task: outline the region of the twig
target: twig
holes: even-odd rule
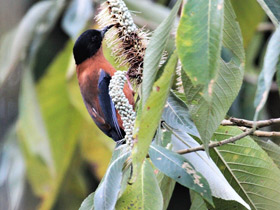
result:
[[[236,136],[217,142],[210,143],[208,146],[210,148],[217,147],[221,146],[225,144],[232,143],[245,137],[248,135],[252,134],[254,131],[253,127],[252,129],[249,129],[243,133],[240,134]],[[186,149],[182,150],[176,151],[178,154],[185,154],[198,151],[202,151],[206,149],[204,147],[202,144],[201,146],[193,148]]]
[[[257,30],[261,32],[266,31],[274,31],[275,29],[274,25],[272,23],[264,22],[265,23],[260,23],[257,28]]]
[[[252,121],[236,118],[231,118],[228,120],[223,120],[221,124],[221,125],[226,126],[241,126],[249,128],[252,128],[254,124],[254,121]],[[260,128],[265,127],[276,124],[280,124],[280,118],[273,118],[275,119],[264,120],[256,121],[256,128]]]
[[[270,131],[271,132],[267,131],[255,130],[257,131],[255,131],[250,135],[253,135],[259,137],[280,137],[280,132]],[[239,127],[241,130],[245,132],[245,131],[249,130],[251,130],[245,127]]]

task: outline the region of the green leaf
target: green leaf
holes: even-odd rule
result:
[[[20,149],[18,139],[16,135],[16,131],[15,126],[12,126],[3,138],[1,143],[0,150],[0,189],[1,205],[1,209],[15,209],[15,210],[20,208],[21,202],[24,196],[24,192],[26,185],[26,166],[23,157],[23,155]]]
[[[198,172],[194,168],[191,163],[186,160],[185,158],[180,155],[162,147],[154,144],[150,146],[149,155],[153,163],[160,171],[176,181],[182,185],[198,193],[206,200],[210,203],[213,204],[211,193],[207,180]]]
[[[50,209],[56,200],[61,185],[71,161],[76,145],[83,120],[81,116],[75,109],[70,102],[65,77],[67,69],[72,53],[73,43],[69,42],[65,49],[57,57],[50,66],[45,75],[40,81],[36,89],[41,112],[44,125],[40,125],[40,115],[35,118],[39,121],[32,119],[32,116],[38,114],[38,111],[32,109],[33,105],[35,99],[29,100],[25,97],[25,103],[21,103],[20,118],[20,134],[25,152],[28,165],[27,171],[30,182],[37,195],[43,198],[41,203],[39,209]],[[54,163],[54,174],[47,166],[46,161],[42,161],[42,158],[32,151],[35,146],[37,150],[43,150],[48,151],[48,147],[46,147],[44,141],[48,141],[52,159]],[[44,130],[39,126],[43,126],[47,134],[48,140],[44,136]],[[34,144],[28,144],[28,140],[33,140]],[[27,89],[32,93],[32,88]],[[32,115],[27,116],[28,112]],[[33,172],[36,167],[36,173]]]
[[[141,171],[138,176],[136,181],[132,185],[128,185],[126,190],[123,194],[118,201],[116,206],[116,210],[140,209],[162,210],[163,206],[163,200],[161,192],[155,176],[154,171],[151,165],[147,159],[141,166]]]
[[[185,130],[188,133],[194,136],[199,137],[201,137],[200,136],[195,125],[191,119],[190,116],[188,108],[185,103],[181,100],[171,91],[169,96],[164,110],[162,115],[162,119],[170,126],[175,129],[181,130]]]
[[[98,188],[95,193],[94,200],[94,208],[100,210],[111,210],[115,209],[115,205],[117,201],[118,195],[120,191],[123,172],[123,167],[125,162],[128,158],[130,154],[130,152],[126,152],[118,157],[118,158],[112,161],[102,181],[102,182]]]
[[[149,42],[145,53],[144,64],[143,79],[142,90],[143,106],[144,106],[152,90],[153,84],[156,78],[157,73],[159,68],[160,61],[166,45],[167,39],[169,38],[169,34],[170,34],[173,27],[173,24],[177,14],[179,8],[181,4],[182,0],[178,0],[177,2],[171,11],[168,17],[165,19],[163,21],[153,33],[153,34],[150,41]]]
[[[171,198],[175,187],[176,181],[172,179],[159,171],[155,170],[156,174],[156,177],[160,187],[163,198],[163,210],[165,210],[167,209]]]
[[[274,24],[276,26],[280,25],[279,24],[280,18],[280,0],[257,0],[266,13]]]
[[[268,140],[266,141],[259,138],[254,137],[254,139],[258,144],[268,155],[274,162],[280,170],[280,158],[279,160],[280,154],[280,149],[279,145],[276,144],[270,140]]]
[[[244,47],[247,48],[255,33],[258,25],[259,25],[261,21],[263,21],[265,17],[265,13],[257,2],[256,0],[245,0],[247,1],[241,0],[231,0],[231,2],[237,17],[237,21],[239,22],[242,34],[243,39]]]
[[[212,196],[228,201],[234,201],[238,202],[249,209],[249,205],[241,198],[228,182],[217,166],[211,158],[207,154],[204,150],[192,153],[181,155],[194,166],[195,170],[202,174],[206,180],[207,180],[211,190]],[[194,148],[199,146],[196,140],[195,140],[184,131],[176,131],[175,129],[173,136],[172,134],[172,139],[173,151],[176,151],[189,148]],[[214,205],[216,205],[215,198],[214,199]],[[177,138],[180,137],[181,139]]]
[[[235,15],[229,0],[225,0],[225,10],[224,12],[225,18],[223,40],[223,44],[222,57],[227,57],[223,54],[229,54],[231,59],[227,62],[220,58],[220,68],[216,77],[211,84],[210,92],[212,96],[210,100],[206,98],[203,93],[203,85],[194,86],[183,70],[182,71],[182,77],[184,89],[189,107],[191,116],[200,134],[202,142],[206,145],[206,152],[207,150],[207,146],[213,134],[226,114],[239,92],[243,80],[244,66],[244,62],[245,58],[241,34],[238,24],[235,20]]]
[[[44,1],[36,3],[27,13],[23,18],[20,23],[18,27],[14,31],[13,40],[7,39],[9,47],[9,53],[4,56],[0,56],[1,69],[0,80],[0,89],[4,84],[4,82],[7,82],[12,74],[17,70],[17,66],[20,61],[25,59],[29,53],[34,55],[37,47],[44,39],[56,22],[63,8],[64,4],[64,0],[55,2],[51,1]],[[1,48],[1,52],[3,49],[5,53],[8,48]],[[30,47],[32,42],[32,48]],[[3,54],[3,52],[0,53]]]
[[[258,82],[258,86],[255,99],[254,104],[256,108],[255,118],[256,120],[259,113],[262,109],[266,102],[270,89],[273,79],[273,77],[276,71],[277,65],[279,61],[280,49],[280,28],[278,28],[271,37],[270,41],[269,41],[267,49],[264,60],[263,68],[259,76]]]
[[[160,78],[155,82],[153,86],[152,91],[142,111],[141,115],[137,116],[136,121],[136,125],[134,129],[134,135],[137,140],[135,144],[132,152],[132,156],[134,169],[134,174],[138,175],[137,174],[148,152],[150,144],[153,138],[157,128],[169,93],[173,80],[178,59],[175,51],[168,61]]]
[[[215,148],[210,152],[211,156],[230,183],[244,200],[250,205],[252,209],[279,209],[280,203],[279,199],[280,179],[280,171],[272,160],[260,146],[249,137],[248,136],[235,142],[235,144],[228,144]],[[220,141],[242,133],[242,131],[237,128],[231,127],[220,127],[213,137],[213,140]]]
[[[207,85],[216,77],[218,71],[220,54],[221,54],[223,21],[224,7],[224,0],[189,0],[184,6],[182,15],[177,32],[176,45],[178,50],[178,54],[184,70],[187,74],[194,85],[200,84]]]
[[[205,202],[204,201],[202,197],[198,194],[192,191],[190,191],[191,199],[191,204],[192,202],[190,210],[208,210],[208,209]]]
[[[94,197],[95,193],[91,193],[82,203],[80,208],[78,209],[81,210],[94,210],[94,204],[93,206],[94,202]]]
[[[45,189],[51,188],[53,183],[53,178],[56,173],[56,169],[51,148],[50,141],[40,109],[34,82],[31,74],[31,70],[26,68],[24,72],[21,85],[21,89],[19,99],[19,118],[17,130],[17,134],[25,157],[25,161],[27,162],[27,172],[28,178],[32,188],[36,195],[41,196],[49,192]],[[33,171],[36,167],[36,173]]]

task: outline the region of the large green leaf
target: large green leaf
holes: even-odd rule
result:
[[[199,137],[201,137],[200,136],[192,120],[191,120],[188,108],[185,103],[181,100],[172,92],[170,92],[170,94],[166,103],[166,105],[162,115],[162,119],[169,125],[174,129],[183,130],[188,133],[194,136]]]
[[[73,42],[69,42],[69,43],[64,50],[54,61],[50,66],[45,76],[40,80],[36,90],[43,121],[43,125],[41,124],[39,114],[36,119],[40,120],[33,122],[32,115],[25,117],[27,118],[20,117],[20,131],[19,133],[22,138],[23,147],[26,152],[26,157],[28,166],[28,170],[27,170],[32,187],[35,190],[36,194],[43,198],[39,209],[50,209],[54,202],[57,196],[64,177],[71,161],[72,157],[77,141],[82,120],[81,116],[70,103],[68,93],[65,77],[68,64],[72,55]],[[43,149],[41,145],[45,145],[46,137],[44,137],[44,131],[42,125],[47,133],[48,141],[55,169],[53,173],[47,166],[46,161],[42,161],[42,158],[33,152],[34,145],[30,146],[28,141],[33,139],[39,147],[36,148],[48,151],[47,147]],[[34,103],[35,98],[30,98],[33,100],[29,100],[21,105],[20,116],[25,116],[27,110],[35,106],[28,107],[30,106],[28,105]],[[33,113],[30,109],[30,113],[35,115],[39,113],[34,108]],[[33,172],[34,168],[36,168],[36,173]],[[38,135],[37,131],[42,131]],[[31,92],[35,90],[30,89]]]
[[[36,3],[27,13],[21,21],[18,27],[14,31],[13,40],[7,39],[7,42],[1,45],[9,45],[8,50],[7,48],[1,48],[0,59],[1,66],[0,83],[0,87],[6,82],[7,82],[10,76],[17,70],[17,66],[19,62],[26,58],[29,53],[34,55],[37,48],[42,42],[45,38],[56,22],[64,6],[64,0],[55,1],[44,1]],[[32,42],[32,48],[30,47]],[[7,54],[7,49],[9,52]]]
[[[127,152],[119,156],[119,157],[112,161],[106,172],[105,176],[102,181],[95,193],[94,200],[94,208],[100,210],[114,210],[118,197],[118,195],[121,189],[121,183],[123,175],[123,168],[124,164],[128,157],[129,157],[130,153],[128,150]]]
[[[143,82],[142,88],[143,106],[144,106],[152,90],[153,84],[156,78],[157,73],[159,68],[160,60],[162,59],[162,55],[168,38],[171,31],[173,27],[173,24],[177,14],[179,8],[181,4],[182,0],[178,0],[177,2],[171,11],[169,16],[163,21],[153,33],[146,50],[145,55],[144,61]]]
[[[277,26],[279,25],[280,17],[280,0],[257,0],[264,10],[269,17],[271,19],[275,26]]]
[[[211,156],[230,183],[244,200],[250,205],[252,209],[279,209],[280,203],[279,197],[280,181],[280,171],[269,156],[266,153],[254,140],[249,137],[246,137],[235,142],[235,144],[228,144],[211,150]],[[220,141],[239,134],[243,132],[237,128],[231,127],[220,127],[213,137],[213,140]]]
[[[262,148],[274,162],[280,170],[280,158],[279,160],[280,154],[280,149],[279,145],[276,144],[270,140],[265,141],[258,138],[254,138],[254,139]]]
[[[213,204],[211,193],[207,180],[198,172],[194,168],[191,163],[188,162],[185,158],[180,155],[162,147],[154,144],[150,146],[149,155],[153,163],[160,171],[173,179],[182,185],[200,194],[204,199]]]
[[[167,99],[171,86],[175,72],[176,67],[178,58],[175,51],[166,65],[162,74],[160,77],[153,85],[152,91],[142,111],[141,115],[138,115],[136,119],[136,124],[134,130],[134,135],[138,141],[135,142],[132,154],[134,169],[134,174],[137,175],[149,149],[149,146],[154,136],[156,130],[160,121],[161,115]]]
[[[126,190],[123,194],[118,201],[116,206],[116,210],[140,209],[155,210],[162,210],[163,206],[163,200],[161,192],[155,176],[154,171],[151,165],[147,159],[141,166],[141,171],[138,176],[137,181],[131,185],[128,185]]]
[[[276,71],[277,65],[279,61],[280,51],[280,28],[278,28],[274,33],[269,41],[267,49],[264,60],[263,68],[259,76],[258,82],[258,86],[256,95],[254,103],[256,108],[256,110],[255,119],[256,119],[259,113],[265,104],[268,96],[273,79],[274,75]]]
[[[260,23],[265,17],[265,13],[257,2],[256,0],[245,0],[247,1],[241,0],[231,0],[231,2],[237,17],[237,21],[239,22],[242,34],[243,39],[244,47],[247,48],[254,35],[256,31],[257,27]]]
[[[47,193],[49,188],[52,188],[53,182],[53,178],[56,173],[56,169],[50,144],[50,141],[40,109],[37,97],[35,86],[31,74],[31,70],[26,68],[23,77],[21,87],[19,105],[19,117],[18,126],[17,132],[27,165],[27,174],[33,190],[35,194],[41,196]],[[34,168],[36,168],[36,173],[33,172]]]
[[[182,69],[182,77],[184,89],[192,118],[200,134],[202,142],[207,146],[213,133],[218,127],[237,95],[242,84],[244,69],[244,60],[245,58],[241,34],[238,24],[235,20],[235,15],[229,0],[225,0],[225,9],[224,13],[225,17],[223,40],[223,44],[222,57],[227,58],[226,60],[220,59],[220,68],[218,72],[217,77],[213,80],[210,93],[211,92],[212,97],[209,101],[204,97],[202,84],[195,87]],[[228,60],[228,56],[229,54],[231,59]]]
[[[219,66],[219,60],[221,52],[224,6],[224,0],[189,0],[184,6],[183,11],[177,32],[176,43],[178,54],[184,70],[187,74],[194,85],[201,84],[206,85],[210,84],[211,89],[211,80],[215,79]],[[212,92],[208,90],[209,96]]]
[[[226,200],[227,202],[232,201],[238,202],[241,204],[249,209],[249,205],[241,198],[228,182],[217,166],[211,158],[207,154],[205,151],[200,151],[182,155],[184,158],[194,166],[195,170],[202,174],[208,182],[211,190],[212,196],[214,196],[214,205],[217,206],[216,198],[220,198],[222,200]],[[174,134],[170,137],[172,138],[173,151],[176,151],[193,147],[198,147],[199,145],[196,140],[195,140],[184,131],[179,131],[173,130]],[[179,140],[178,136],[181,138]]]

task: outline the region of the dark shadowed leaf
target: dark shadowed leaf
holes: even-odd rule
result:
[[[184,6],[182,15],[177,33],[176,44],[178,50],[178,54],[184,70],[187,74],[194,85],[201,84],[208,86],[208,85],[216,76],[218,71],[222,42],[222,37],[224,10],[224,0],[189,0]]]
[[[192,191],[190,191],[191,199],[191,206],[190,210],[206,210],[208,209],[205,202],[202,197],[198,194]]]
[[[279,209],[280,203],[279,197],[280,181],[280,170],[272,160],[266,153],[255,141],[248,136],[235,142],[235,144],[228,144],[212,149],[210,153],[212,157],[229,182],[244,200],[250,205],[252,209],[260,210],[265,209]],[[242,133],[242,131],[235,127],[220,127],[214,135],[212,140],[220,141]],[[223,202],[221,202],[222,206]]]
[[[188,108],[184,102],[180,99],[171,91],[165,106],[165,108],[162,115],[162,119],[170,126],[175,129],[181,130],[186,132],[194,136],[199,137],[200,137],[196,127],[191,119]]]
[[[146,50],[144,61],[143,82],[142,88],[143,106],[144,106],[152,90],[153,84],[155,80],[159,67],[160,60],[161,60],[164,49],[166,45],[167,40],[171,31],[173,27],[173,24],[175,19],[182,0],[178,0],[177,2],[171,11],[168,17],[165,19],[163,21],[153,33]]]
[[[271,38],[268,44],[267,50],[265,55],[264,60],[263,68],[259,76],[258,82],[258,86],[255,99],[254,104],[256,108],[255,118],[256,120],[259,113],[262,109],[266,102],[270,89],[274,75],[276,71],[277,65],[279,61],[280,49],[280,28],[278,28],[274,33]]]
[[[191,163],[187,161],[184,157],[176,153],[157,145],[152,144],[149,151],[149,155],[153,163],[160,171],[173,179],[182,185],[200,194],[204,199],[213,204],[211,193],[207,180],[198,172],[194,168]]]

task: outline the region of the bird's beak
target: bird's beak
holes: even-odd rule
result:
[[[105,34],[108,30],[114,26],[114,24],[104,27],[101,31],[101,34],[102,38],[103,38]]]

